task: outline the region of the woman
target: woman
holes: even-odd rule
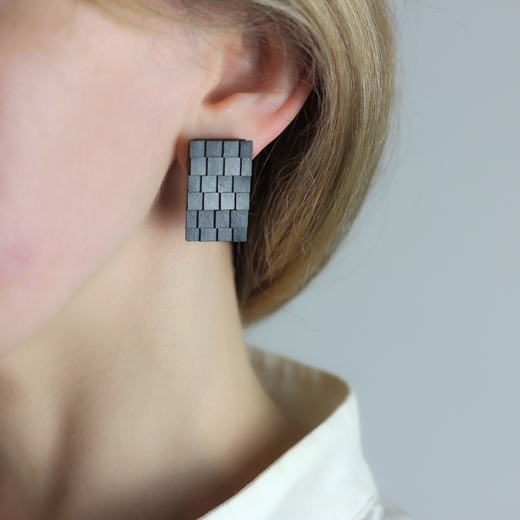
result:
[[[278,518],[405,518],[380,500],[358,448],[354,398],[343,383],[333,377],[244,347],[240,326],[281,306],[320,270],[358,211],[381,153],[387,129],[392,82],[392,42],[383,3],[371,0],[301,0],[180,2],[44,0],[3,0],[0,4],[0,428],[1,475],[0,519],[113,519]],[[190,141],[199,139],[253,140],[255,160],[248,240],[243,243],[185,241],[187,179]]]

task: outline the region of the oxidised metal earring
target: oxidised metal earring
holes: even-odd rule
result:
[[[190,169],[188,179],[186,230],[186,241],[194,241],[247,242],[247,234],[251,185],[253,142],[244,140],[191,140],[190,145]]]

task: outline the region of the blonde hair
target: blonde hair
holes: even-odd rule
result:
[[[222,24],[225,17],[237,13],[245,15],[250,29],[260,35],[266,30],[276,30],[291,53],[309,73],[312,92],[299,114],[286,130],[255,159],[248,242],[234,245],[234,256],[237,293],[243,319],[247,323],[271,313],[296,294],[321,270],[356,219],[381,157],[388,132],[394,88],[394,45],[392,28],[385,0],[191,0],[185,3],[181,0],[169,0],[179,16],[188,20]],[[150,11],[150,5],[144,0],[89,0],[106,8],[125,5]]]

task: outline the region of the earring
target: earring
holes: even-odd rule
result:
[[[246,242],[247,237],[251,184],[253,142],[244,140],[191,140],[190,145],[190,169],[188,179],[186,230],[186,241]]]

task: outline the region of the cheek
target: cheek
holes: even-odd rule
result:
[[[154,87],[133,77],[130,68],[116,71],[107,67],[89,69],[89,59],[81,70],[67,64],[61,68],[40,59],[14,66],[4,59],[0,73],[0,356],[33,334],[58,312],[139,226],[153,201],[172,157],[174,129],[150,110],[150,103],[154,95]],[[155,135],[163,136],[161,143]]]

